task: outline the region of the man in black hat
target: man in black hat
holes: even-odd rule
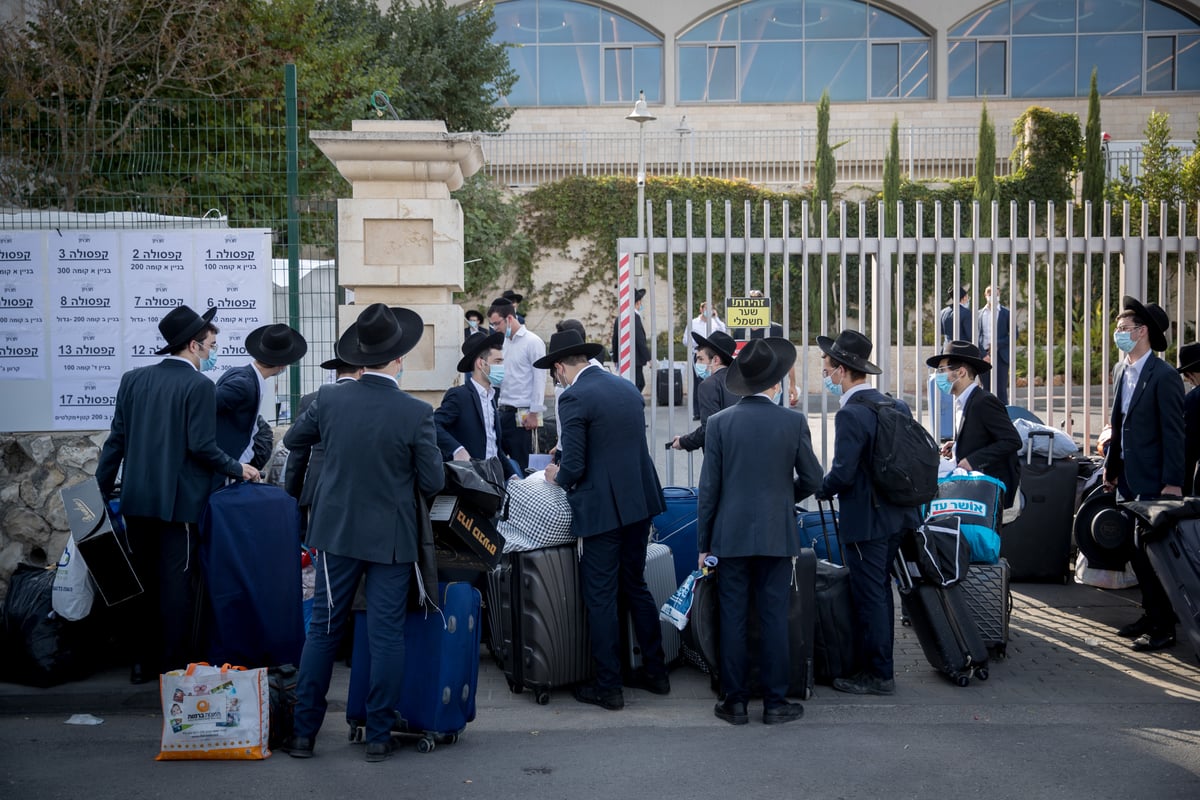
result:
[[[106,500],[113,494],[118,473],[123,464],[121,498],[133,565],[144,589],[130,610],[137,633],[131,680],[138,684],[195,659],[190,621],[194,618],[195,595],[192,584],[198,573],[196,549],[199,539],[197,525],[217,476],[257,480],[259,471],[226,455],[217,444],[215,434],[216,407],[214,383],[200,374],[200,364],[215,352],[218,329],[212,322],[217,309],[211,308],[202,316],[183,304],[169,311],[157,325],[166,343],[156,354],[169,356],[157,364],[132,370],[121,377],[108,440],[102,448],[96,471],[98,485]]]
[[[470,338],[472,334],[479,332],[484,321],[483,315],[479,310],[471,309],[466,312],[464,316],[467,322],[464,332],[464,341]]]
[[[1121,501],[1180,495],[1184,480],[1184,447],[1183,388],[1178,373],[1154,354],[1166,349],[1169,321],[1166,312],[1156,304],[1143,304],[1134,298],[1125,295],[1114,333],[1114,342],[1123,355],[1114,374],[1114,400],[1111,415],[1112,434],[1104,464],[1104,483],[1111,489],[1115,488]],[[1154,651],[1175,645],[1175,617],[1169,600],[1143,549],[1134,547],[1130,560],[1142,593],[1143,616],[1118,630],[1119,635],[1133,639],[1132,648],[1138,651]]]
[[[535,367],[533,363],[546,354],[545,342],[518,320],[514,305],[502,296],[494,301],[488,311],[488,318],[493,331],[501,332],[504,336],[503,355],[505,370],[505,384],[500,393],[499,406],[505,451],[516,461],[521,470],[528,468],[528,458],[533,449],[533,439],[541,425],[541,416],[545,409],[546,371]]]
[[[284,490],[297,499],[301,514],[301,534],[305,536],[309,514],[324,457],[324,445],[319,442],[312,446],[299,446],[289,450],[284,475]],[[335,356],[319,364],[321,369],[335,372],[334,386],[357,380],[362,371],[361,367],[349,364]],[[300,400],[295,418],[301,417],[316,399],[323,386],[316,391],[303,395]]]
[[[420,495],[430,496],[443,489],[444,477],[431,406],[401,391],[397,376],[403,370],[403,357],[416,345],[423,332],[423,321],[414,311],[376,303],[368,306],[337,341],[337,357],[364,370],[358,381],[324,389],[283,438],[286,447],[325,445],[325,457],[313,504],[307,544],[317,550],[317,581],[311,620],[299,667],[293,736],[283,748],[295,758],[312,757],[314,740],[324,718],[334,659],[359,579],[365,574],[370,668],[366,729],[366,761],[382,761],[392,753],[391,732],[401,698],[405,665],[404,627],[409,586],[418,554],[419,514],[426,514]]]
[[[635,384],[639,392],[643,391],[645,387],[644,369],[651,359],[651,353],[641,315],[641,305],[646,292],[645,288],[638,288],[634,294],[634,313],[632,317],[634,331],[633,354],[633,367]],[[615,361],[619,361],[620,355],[619,344],[619,337],[620,315],[618,314],[613,323],[612,342],[612,356]]]
[[[958,421],[955,439],[943,445],[942,456],[953,458],[957,466],[967,470],[981,472],[1003,482],[1005,486],[1004,508],[1011,506],[1018,490],[1020,470],[1018,454],[1022,443],[1003,404],[977,381],[977,376],[986,375],[992,368],[992,364],[982,358],[979,348],[969,342],[953,341],[945,346],[942,353],[927,359],[927,365],[934,369],[939,390],[954,397]]]
[[[1183,345],[1179,350],[1179,372],[1193,387],[1184,397],[1185,457],[1183,495],[1194,496],[1197,489],[1196,475],[1197,465],[1200,461],[1200,342]]]
[[[826,390],[839,398],[840,408],[835,417],[835,437],[833,463],[824,478],[818,498],[837,496],[840,502],[840,534],[845,550],[855,615],[855,642],[860,672],[834,679],[833,689],[856,694],[890,695],[894,693],[894,605],[889,570],[906,531],[915,530],[920,523],[919,510],[886,503],[873,489],[871,465],[878,425],[875,403],[890,402],[905,413],[911,413],[905,403],[886,396],[867,383],[867,375],[880,375],[881,369],[869,361],[873,343],[858,331],[844,330],[834,339],[818,335],[817,342],[823,353],[823,380]]]
[[[230,369],[219,378],[216,385],[217,411],[217,440],[220,447],[229,455],[244,463],[249,462],[253,456],[253,441],[259,409],[265,395],[274,397],[272,379],[286,370],[287,366],[300,360],[307,351],[307,342],[299,332],[284,324],[272,324],[257,328],[246,337],[245,346],[253,360],[250,364]]]
[[[562,419],[561,464],[546,467],[546,480],[565,489],[572,512],[572,531],[582,542],[580,569],[596,682],[575,688],[575,699],[611,710],[623,709],[618,601],[620,595],[627,605],[642,652],[643,668],[630,677],[630,684],[664,696],[670,691],[656,603],[646,584],[644,574],[650,519],[665,509],[661,487],[645,439],[642,397],[630,383],[589,362],[603,351],[602,345],[585,343],[575,330],[567,330],[553,334],[548,354],[534,364],[537,368],[553,370],[556,381],[568,387],[560,397],[559,408]]]
[[[504,379],[505,369],[502,350],[504,334],[477,332],[462,345],[462,357],[457,366],[458,372],[470,375],[463,384],[447,389],[434,416],[439,447],[444,460],[461,460],[499,458],[506,478],[515,473],[503,445],[497,403],[498,391]]]
[[[748,599],[753,592],[761,623],[760,675],[764,694],[763,723],[784,723],[800,718],[804,707],[786,700],[789,667],[788,590],[792,574],[792,557],[800,554],[794,503],[820,488],[821,468],[814,454],[806,417],[777,406],[783,380],[796,360],[796,348],[784,338],[751,339],[727,370],[727,389],[741,398],[737,404],[708,418],[705,434],[705,456],[699,483],[698,526],[699,565],[711,553],[719,558],[720,674],[722,697],[713,710],[716,717],[735,725],[748,723],[749,682],[746,639]]]
[[[675,437],[671,444],[672,449],[692,451],[704,447],[707,420],[714,414],[737,403],[740,397],[728,389],[726,382],[728,373],[726,369],[733,362],[736,343],[726,332],[716,331],[706,338],[695,331],[691,334],[697,345],[694,368],[698,382],[700,425],[690,433]]]

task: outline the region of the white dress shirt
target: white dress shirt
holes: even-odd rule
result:
[[[694,358],[697,345],[691,335],[693,331],[706,338],[716,331],[727,332],[727,326],[715,314],[706,320],[702,315],[692,319],[686,327],[683,336],[683,343],[688,347],[689,355]]]
[[[544,404],[547,370],[534,368],[532,364],[546,354],[546,346],[542,339],[522,325],[514,335],[504,341],[503,354],[505,369],[505,377],[501,389],[500,400],[502,404],[528,410],[539,414],[545,410]]]
[[[1121,409],[1122,415],[1127,415],[1141,372],[1152,350],[1148,350],[1133,363],[1127,363],[1122,375],[1123,386],[1122,391],[1122,404]]]
[[[856,393],[862,390],[873,388],[868,382],[863,382],[844,392],[839,398],[839,407],[843,409],[851,397]]]
[[[491,458],[497,456],[495,425],[495,415],[492,411],[492,401],[495,393],[489,381],[486,386],[480,383],[472,376],[470,380],[470,384],[476,392],[480,400],[485,431],[485,458]],[[460,450],[465,449],[460,446]]]

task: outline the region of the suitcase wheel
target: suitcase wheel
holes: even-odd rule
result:
[[[1007,648],[1006,644],[997,645],[992,656],[998,660],[1004,660],[1007,656]]]
[[[436,743],[431,736],[425,736],[418,740],[416,744],[416,748],[418,752],[423,754],[432,752],[436,748]]]
[[[985,667],[981,667],[975,671],[975,675],[979,680],[984,681],[988,680],[989,674],[989,670]]]
[[[952,676],[951,676],[958,687],[968,687],[971,678],[965,674],[957,674]]]
[[[545,689],[542,689],[537,691],[535,698],[537,705],[547,705],[550,701],[550,695],[549,691]]]
[[[524,686],[516,682],[511,679],[508,679],[508,684],[510,692],[514,694],[519,694],[523,692]]]

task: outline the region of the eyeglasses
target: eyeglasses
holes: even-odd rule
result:
[[[1119,326],[1115,329],[1119,332],[1131,332],[1139,328],[1144,327],[1144,325],[1131,325],[1127,326]]]
[[[951,372],[955,371],[959,368],[955,367],[946,366],[944,367],[933,368],[933,373],[938,374],[947,374]]]

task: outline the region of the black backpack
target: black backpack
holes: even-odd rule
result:
[[[936,496],[940,453],[935,440],[919,422],[889,398],[883,401],[865,401],[875,409],[878,421],[870,468],[873,487],[878,499],[893,505],[905,507],[920,507],[930,502]]]

